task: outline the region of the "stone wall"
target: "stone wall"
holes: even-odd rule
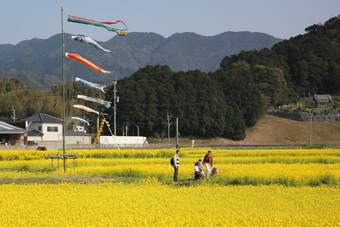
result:
[[[312,115],[310,113],[306,112],[302,112],[301,114],[306,121],[310,121],[311,116],[312,116],[312,120],[314,122],[335,122],[340,121],[340,113],[334,112],[326,113],[328,114],[322,113],[323,114],[313,113]]]

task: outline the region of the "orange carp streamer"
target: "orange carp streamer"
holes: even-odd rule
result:
[[[94,64],[90,61],[84,58],[77,54],[71,53],[65,53],[65,56],[68,58],[76,60],[86,65],[87,65],[93,69],[98,71],[104,73],[108,74],[112,72],[108,71],[102,69]]]

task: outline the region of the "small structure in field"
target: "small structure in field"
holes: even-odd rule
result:
[[[314,95],[313,101],[314,99],[315,103],[315,107],[318,108],[324,108],[328,109],[330,107],[330,103],[332,103],[332,99],[331,95],[325,94],[327,95]]]

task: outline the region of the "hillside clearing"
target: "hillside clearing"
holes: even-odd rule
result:
[[[246,139],[239,141],[235,141],[223,138],[199,139],[194,138],[196,147],[205,146],[241,146],[262,145],[266,146],[273,145],[309,145],[310,141],[310,127],[309,122],[301,122],[278,117],[270,115],[265,115],[255,126],[246,130]],[[340,122],[312,122],[312,144],[340,145]],[[191,139],[180,139],[180,145],[185,146],[191,146]]]

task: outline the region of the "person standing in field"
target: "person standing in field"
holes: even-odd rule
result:
[[[179,162],[179,158],[180,150],[177,150],[175,155],[173,156],[174,166],[174,182],[177,182],[178,180],[178,178],[179,164],[180,166]]]
[[[205,165],[207,173],[207,177],[208,179],[211,173],[211,171],[213,164],[213,158],[211,154],[211,151],[208,151],[208,155],[207,153],[204,158],[203,163]]]

